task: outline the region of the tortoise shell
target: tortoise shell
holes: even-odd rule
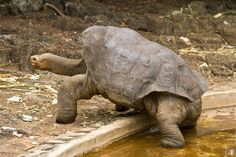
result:
[[[191,71],[183,60],[171,50],[157,43],[148,40],[135,31],[127,28],[120,28],[109,26],[93,26],[85,30],[82,34],[83,50],[82,55],[86,63],[89,72],[98,90],[101,94],[117,103],[130,105],[139,103],[145,96],[153,92],[167,92],[189,99],[190,101],[194,101],[200,98],[203,93],[207,90],[207,80],[200,75]]]

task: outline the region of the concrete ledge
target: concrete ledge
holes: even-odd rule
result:
[[[144,114],[140,114],[134,116],[122,118],[106,126],[103,126],[97,129],[93,130],[89,132],[82,132],[84,131],[63,134],[57,137],[52,140],[46,141],[38,146],[34,148],[29,150],[24,154],[19,156],[22,157],[65,157],[78,155],[78,156],[100,147],[110,144],[124,137],[131,135],[140,131],[154,124],[155,120],[150,118],[150,116]],[[203,95],[203,110],[217,108],[227,107],[236,105],[236,89],[231,90],[223,91],[209,91]]]
[[[53,151],[48,153],[48,157],[65,157],[79,155],[90,151],[93,149],[106,145],[110,144],[113,142],[137,132],[142,130],[146,128],[155,123],[155,121],[148,116],[146,115],[138,115],[138,116],[127,118],[125,118],[121,120],[116,121],[110,125],[104,126],[87,134],[87,135],[82,137],[78,139],[73,140],[66,144],[62,145],[60,145],[57,149]]]
[[[236,105],[236,89],[230,89],[232,90],[222,91],[210,91],[205,93],[202,98],[203,104],[203,109],[210,109],[222,107],[227,107]]]
[[[155,123],[155,120],[151,118],[146,113],[141,114],[129,117],[124,117],[108,125],[100,127],[99,129],[93,130],[90,132],[71,132],[63,134],[52,140],[46,141],[38,146],[34,148],[27,151],[26,154],[21,155],[18,157],[65,157],[79,155],[90,151],[95,149],[112,143],[124,137],[131,135],[144,129],[149,127]]]

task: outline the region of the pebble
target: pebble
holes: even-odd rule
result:
[[[2,126],[1,129],[7,131],[13,131],[11,132],[16,131],[17,131],[17,129],[12,127],[8,127]]]
[[[190,40],[186,37],[182,37],[182,35],[179,39],[183,40],[187,45],[191,45],[191,44]]]
[[[29,115],[22,115],[22,117],[23,121],[30,122],[34,121],[33,120],[33,117]]]
[[[22,98],[18,96],[14,96],[9,98],[6,100],[13,102],[21,102],[22,100]]]
[[[58,100],[56,98],[52,100],[52,105],[56,105],[58,102]]]
[[[32,80],[38,80],[39,79],[39,75],[33,75],[29,78]]]
[[[54,127],[59,127],[59,124],[54,123]]]
[[[29,136],[29,139],[33,140],[34,138],[35,140],[35,136]]]
[[[35,141],[33,141],[32,144],[34,145],[38,145],[39,143]]]
[[[52,118],[54,116],[50,114],[50,115],[45,116],[48,118]]]
[[[13,135],[17,137],[21,137],[23,135],[20,133],[17,132],[19,131],[13,131],[12,135]]]

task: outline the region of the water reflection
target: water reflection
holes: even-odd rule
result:
[[[145,132],[141,134],[135,135],[128,138],[115,143],[97,152],[91,153],[84,156],[87,157],[236,157],[236,129],[232,129],[234,130],[221,131],[199,136],[194,130],[185,130],[183,131],[186,141],[186,146],[180,149],[168,149],[161,147],[159,143],[160,139],[160,135],[156,133],[150,132]]]

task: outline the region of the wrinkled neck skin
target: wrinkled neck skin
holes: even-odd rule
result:
[[[45,70],[47,70],[54,73],[63,75],[72,76],[78,74],[83,74],[85,73],[87,68],[86,67],[86,63],[85,65],[84,59],[70,59],[62,57],[55,55],[48,55],[47,57]]]

